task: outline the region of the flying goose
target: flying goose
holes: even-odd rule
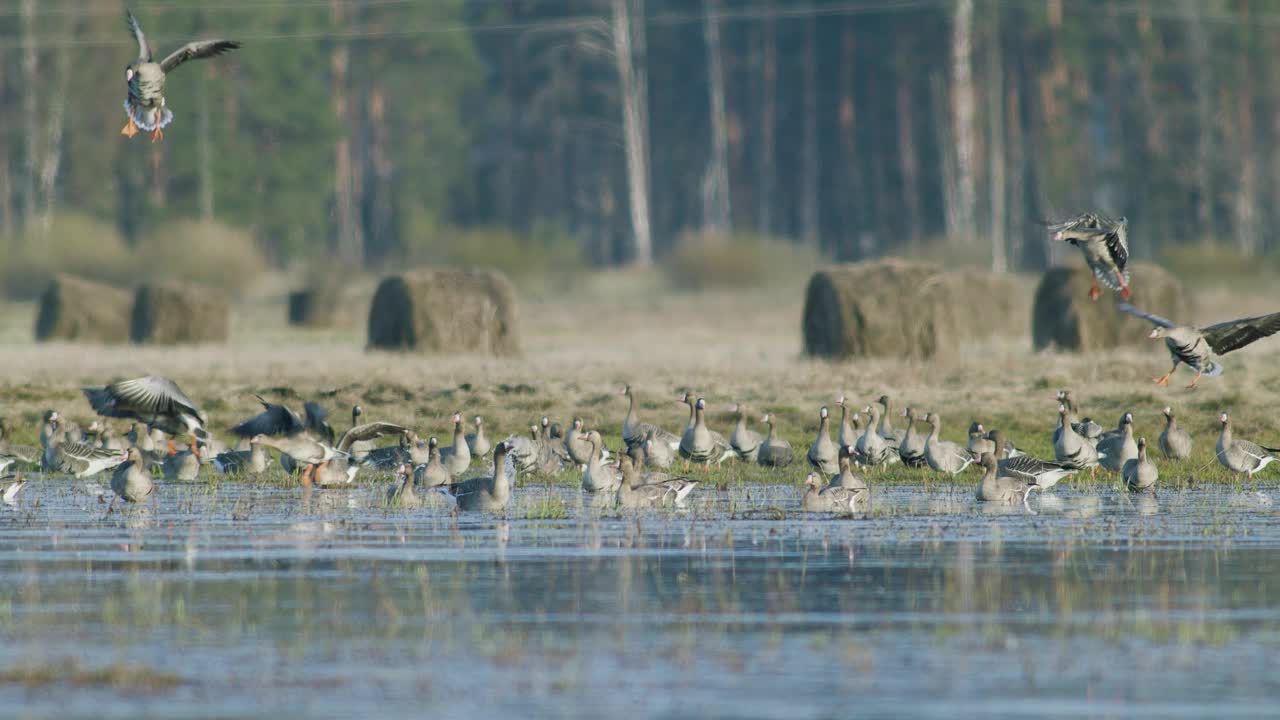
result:
[[[1246,474],[1248,480],[1252,480],[1253,474],[1260,471],[1279,457],[1280,449],[1264,447],[1250,441],[1234,439],[1228,413],[1224,411],[1219,415],[1222,428],[1216,447],[1216,457],[1221,465],[1234,472]]]
[[[186,61],[214,57],[242,46],[239,42],[220,39],[189,42],[159,62],[153,61],[152,51],[136,18],[126,9],[127,23],[138,44],[139,52],[137,59],[126,67],[126,80],[128,92],[124,105],[128,120],[120,134],[132,138],[140,129],[152,132],[152,142],[163,139],[162,129],[172,121],[172,112],[167,109],[164,94],[167,73],[171,72]]]
[[[1162,317],[1142,311],[1127,303],[1120,303],[1119,308],[1130,315],[1149,321],[1155,325],[1148,337],[1155,339],[1163,338],[1172,360],[1173,366],[1169,372],[1152,380],[1157,384],[1167,387],[1171,375],[1176,371],[1180,363],[1184,363],[1197,372],[1188,387],[1193,389],[1202,375],[1214,377],[1222,374],[1223,367],[1212,360],[1214,354],[1223,355],[1280,331],[1280,312],[1223,322],[1200,328],[1188,325],[1178,325]]]
[[[1122,470],[1122,476],[1127,488],[1133,492],[1140,492],[1152,488],[1158,480],[1158,470],[1155,464],[1147,458],[1147,441],[1143,438],[1139,438],[1137,445],[1138,450],[1137,456],[1126,461]]]
[[[1166,406],[1162,411],[1166,418],[1166,426],[1158,438],[1158,443],[1164,458],[1181,460],[1189,457],[1192,449],[1192,439],[1189,433],[1177,425],[1175,415],[1171,407]]]
[[[208,437],[204,427],[206,420],[204,415],[190,398],[171,380],[157,376],[146,376],[134,379],[116,382],[108,385],[83,388],[83,392],[94,411],[100,416],[107,417],[134,419],[144,423],[151,429],[158,429],[170,435],[191,435],[194,442],[197,437]]]
[[[823,406],[820,410],[820,422],[815,439],[808,449],[807,458],[810,465],[825,476],[829,476],[838,472],[838,454],[836,445],[832,442],[829,431],[829,412],[827,407]]]
[[[1094,213],[1087,213],[1051,226],[1053,240],[1068,242],[1081,250],[1093,275],[1089,298],[1096,301],[1101,295],[1100,282],[1113,290],[1119,290],[1122,299],[1127,299],[1132,295],[1128,283],[1129,276],[1126,268],[1129,255],[1127,240],[1127,220],[1123,217],[1113,220]]]
[[[791,464],[794,458],[794,452],[792,446],[783,438],[777,436],[773,414],[765,414],[760,421],[769,427],[769,432],[758,453],[757,461],[760,465],[770,467],[785,467]]]

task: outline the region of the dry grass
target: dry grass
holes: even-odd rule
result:
[[[965,347],[942,361],[880,359],[838,363],[810,360],[801,355],[801,287],[778,287],[749,292],[690,295],[659,291],[662,279],[647,273],[611,273],[580,278],[574,297],[522,306],[524,357],[422,356],[364,351],[363,327],[352,324],[320,332],[287,328],[282,310],[283,292],[270,303],[260,298],[235,308],[230,342],[223,348],[94,348],[61,343],[31,343],[32,304],[7,305],[0,328],[0,389],[5,414],[20,425],[19,440],[31,442],[40,412],[52,406],[78,420],[90,415],[79,386],[151,372],[172,376],[206,409],[216,430],[226,428],[257,410],[252,393],[281,398],[280,388],[292,388],[300,398],[317,398],[342,419],[351,403],[363,403],[367,418],[409,423],[423,434],[447,435],[447,417],[455,411],[484,415],[491,438],[521,431],[544,413],[562,422],[578,414],[616,447],[626,403],[616,394],[625,382],[639,389],[642,417],[676,431],[684,426],[688,412],[675,401],[681,389],[692,388],[708,399],[710,424],[729,434],[728,405],[738,400],[781,417],[780,429],[802,456],[812,438],[819,408],[845,393],[862,404],[886,392],[900,409],[907,404],[941,413],[945,438],[960,440],[971,418],[1004,429],[1018,445],[1049,455],[1048,435],[1056,416],[1055,390],[1072,387],[1085,413],[1112,427],[1122,411],[1133,410],[1138,432],[1153,440],[1162,427],[1159,409],[1171,404],[1197,440],[1197,455],[1185,467],[1169,468],[1166,478],[1227,479],[1212,459],[1218,409],[1232,410],[1238,435],[1269,445],[1280,445],[1280,421],[1271,410],[1280,402],[1280,364],[1273,360],[1280,338],[1268,339],[1226,358],[1227,373],[1190,392],[1182,387],[1191,377],[1180,373],[1173,388],[1154,387],[1149,380],[1168,368],[1163,346],[1080,355],[1031,352],[1029,337],[987,341]],[[1198,320],[1224,319],[1263,309],[1264,301],[1214,292],[1197,298]],[[775,478],[797,482],[805,473],[803,461],[779,476],[730,463],[707,480],[718,482]],[[896,472],[887,479],[924,479],[925,474]]]
[[[180,676],[156,669],[115,663],[95,668],[83,668],[77,658],[69,657],[56,662],[23,665],[0,671],[0,685],[16,685],[28,688],[42,688],[54,686],[73,688],[104,687],[135,693],[156,693],[172,689],[186,682]]]

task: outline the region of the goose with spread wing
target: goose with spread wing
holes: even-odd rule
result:
[[[138,45],[138,58],[127,65],[125,73],[128,93],[124,105],[128,120],[120,134],[132,138],[140,129],[151,132],[153,142],[163,138],[162,129],[171,122],[173,114],[166,106],[164,93],[167,74],[189,60],[211,58],[242,46],[239,42],[221,39],[194,41],[186,44],[158,62],[154,62],[152,51],[138,22],[131,12],[126,11],[128,26]]]
[[[134,379],[116,382],[108,385],[83,388],[83,392],[94,411],[104,417],[135,419],[154,429],[158,429],[171,435],[191,435],[193,444],[197,438],[209,438],[205,428],[206,418],[193,401],[171,380],[157,376],[147,376]]]
[[[1155,325],[1148,337],[1155,339],[1164,339],[1173,363],[1171,370],[1163,376],[1152,379],[1157,384],[1167,386],[1170,377],[1182,362],[1197,372],[1188,388],[1195,387],[1202,374],[1212,377],[1222,375],[1223,367],[1212,360],[1213,355],[1223,355],[1246,346],[1280,331],[1280,312],[1228,321],[1204,327],[1177,324],[1160,316],[1145,312],[1128,303],[1119,303],[1119,309],[1128,314],[1148,321]]]
[[[1113,290],[1118,290],[1122,299],[1128,299],[1131,295],[1127,265],[1129,250],[1127,242],[1127,219],[1123,217],[1113,220],[1097,213],[1086,213],[1060,223],[1049,225],[1054,240],[1068,242],[1081,250],[1094,277],[1089,294],[1091,300],[1097,300],[1101,295],[1100,282]]]

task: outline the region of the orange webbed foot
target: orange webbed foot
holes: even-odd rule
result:
[[[1168,386],[1169,382],[1170,374],[1166,374],[1162,376],[1157,378],[1153,378],[1153,382],[1158,385],[1163,386]]]
[[[1100,286],[1095,281],[1092,285],[1089,292],[1089,298],[1094,301],[1098,300],[1102,293]]]
[[[164,135],[160,127],[157,126],[151,133],[151,141],[154,143],[158,141],[163,139]]]
[[[131,138],[135,136],[139,131],[137,126],[132,117],[133,116],[129,116],[128,121],[121,131],[121,135]]]

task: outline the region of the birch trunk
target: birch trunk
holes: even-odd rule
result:
[[[820,249],[819,229],[819,210],[818,187],[819,167],[817,127],[817,96],[816,19],[812,16],[805,19],[805,46],[803,56],[803,122],[801,184],[801,235],[804,242],[816,249]]]
[[[350,44],[342,39],[336,39],[330,60],[331,78],[335,117],[338,122],[339,134],[334,147],[335,156],[334,171],[334,219],[337,255],[342,263],[349,267],[360,267],[364,257],[362,229],[357,217],[358,204],[356,200],[357,186],[354,179],[355,162],[350,128],[353,126],[348,77],[350,61]],[[346,4],[343,0],[330,0],[330,18],[335,29],[344,30],[347,21]]]
[[[726,237],[731,229],[731,212],[728,161],[728,132],[726,119],[724,82],[719,23],[719,0],[704,0],[704,38],[707,55],[711,137],[711,152],[707,170],[707,193],[704,199],[704,227],[713,236]]]
[[[1213,116],[1212,97],[1213,90],[1210,77],[1210,49],[1203,21],[1201,0],[1180,0],[1181,9],[1185,18],[1189,44],[1192,94],[1195,100],[1197,131],[1197,138],[1195,154],[1196,218],[1201,233],[1210,230],[1213,222],[1213,199],[1214,195],[1212,167],[1213,153],[1213,129],[1216,121]]]
[[[774,7],[772,0],[765,2],[765,14],[763,30],[763,54],[759,156],[757,189],[758,197],[756,205],[757,215],[757,228],[760,233],[767,236],[773,233],[773,204],[776,157],[776,120],[777,116],[776,85],[777,59],[776,21],[773,15]]]
[[[647,117],[647,82],[645,68],[645,16],[643,0],[612,0],[612,37],[622,99],[624,134],[630,216],[633,241],[632,264],[647,266],[653,262],[649,200],[648,138]],[[632,16],[633,12],[637,21],[633,27]]]
[[[988,136],[987,144],[990,211],[989,231],[992,250],[991,257],[991,267],[994,272],[1005,272],[1008,268],[1008,251],[1006,241],[1006,172],[1004,110],[1004,91],[999,24],[1000,7],[995,2],[989,2],[988,40],[985,54],[986,64]]]
[[[23,173],[23,227],[31,228],[37,211],[37,199],[36,178],[38,170],[38,136],[40,125],[37,113],[37,102],[38,90],[41,86],[37,77],[37,38],[35,30],[35,0],[22,0],[20,10],[21,14],[22,32],[25,42],[22,58],[23,83],[21,88],[23,117],[25,136],[25,153]]]
[[[970,242],[975,239],[976,177],[976,157],[975,116],[976,98],[972,74],[973,0],[956,0],[953,18],[951,56],[951,101],[955,166],[955,209],[948,212],[948,233],[952,238]]]

